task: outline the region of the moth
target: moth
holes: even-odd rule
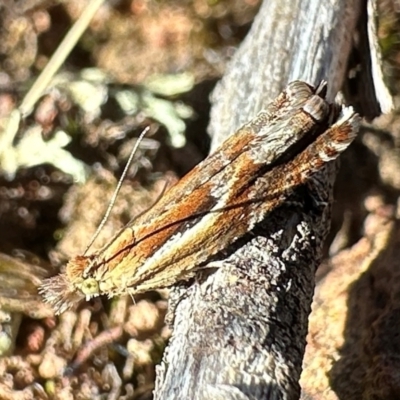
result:
[[[47,302],[53,305],[56,313],[61,313],[82,299],[88,300],[99,295],[115,296],[125,294],[134,294],[169,286],[192,277],[198,268],[252,229],[270,213],[283,204],[291,193],[346,149],[358,133],[360,118],[351,107],[341,107],[325,100],[327,85],[323,82],[315,88],[302,81],[294,81],[270,104],[253,119],[222,143],[218,149],[168,190],[156,204],[117,234],[103,249],[87,256],[77,256],[66,264],[65,272],[46,280],[40,290]]]

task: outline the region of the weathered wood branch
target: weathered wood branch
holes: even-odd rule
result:
[[[322,246],[330,225],[330,208],[336,165],[331,164],[307,185],[296,192],[288,203],[275,212],[229,252],[221,267],[214,272],[200,278],[187,289],[173,289],[172,301],[186,292],[175,308],[174,332],[157,375],[155,399],[299,399],[300,393],[299,380],[307,330],[308,317],[314,288],[314,273],[320,261]],[[226,74],[215,90],[210,128],[214,148],[243,124],[256,115],[290,80],[301,79],[314,85],[325,78],[329,84],[328,100],[332,101],[342,85],[357,23],[364,2],[360,0],[321,2],[294,0],[270,0],[263,3],[250,32],[233,59]]]

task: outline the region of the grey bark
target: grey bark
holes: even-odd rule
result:
[[[333,164],[294,194],[291,199],[226,253],[226,257],[215,270],[205,270],[190,287],[175,288],[170,297],[176,302],[173,336],[166,350],[162,365],[158,367],[154,399],[241,399],[299,399],[300,393],[299,380],[314,286],[314,273],[320,261],[322,246],[329,228],[330,208],[336,165]],[[361,7],[367,6],[360,0],[339,0],[325,1],[303,0],[270,0],[263,3],[250,32],[235,55],[224,77],[215,90],[212,99],[213,105],[209,130],[215,147],[243,124],[252,118],[292,80],[301,79],[315,85],[322,79],[327,79],[329,86],[328,99],[333,100],[344,80],[347,62]]]

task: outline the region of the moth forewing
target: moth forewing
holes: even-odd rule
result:
[[[322,169],[326,163],[336,158],[352,141],[358,129],[359,117],[349,108],[345,109],[338,115],[339,108],[325,101],[323,85],[315,89],[303,82],[297,81],[288,85],[287,89],[263,112],[226,140],[220,147],[169,190],[155,205],[117,235],[100,251],[90,256],[77,257],[68,263],[64,274],[46,281],[42,288],[45,298],[60,312],[82,298],[89,298],[102,294],[110,296],[126,293],[132,294],[169,286],[192,277],[198,267],[248,232],[259,222],[283,203],[295,188],[303,184],[316,172]]]

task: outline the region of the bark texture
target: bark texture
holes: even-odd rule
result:
[[[216,270],[201,272],[197,280],[189,287],[175,288],[171,295],[171,302],[176,301],[173,335],[157,373],[155,399],[225,399],[298,399],[300,395],[299,379],[306,340],[308,320],[314,288],[314,273],[320,261],[322,248],[330,223],[330,209],[336,165],[331,163],[324,171],[295,193],[290,200],[231,249],[227,249],[225,258]],[[214,91],[211,123],[209,128],[214,148],[228,136],[253,117],[292,80],[301,79],[315,85],[322,79],[329,81],[328,100],[332,101],[343,83],[353,38],[362,8],[367,6],[360,0],[336,0],[329,2],[273,0],[263,2],[249,34],[235,55],[224,77]]]

